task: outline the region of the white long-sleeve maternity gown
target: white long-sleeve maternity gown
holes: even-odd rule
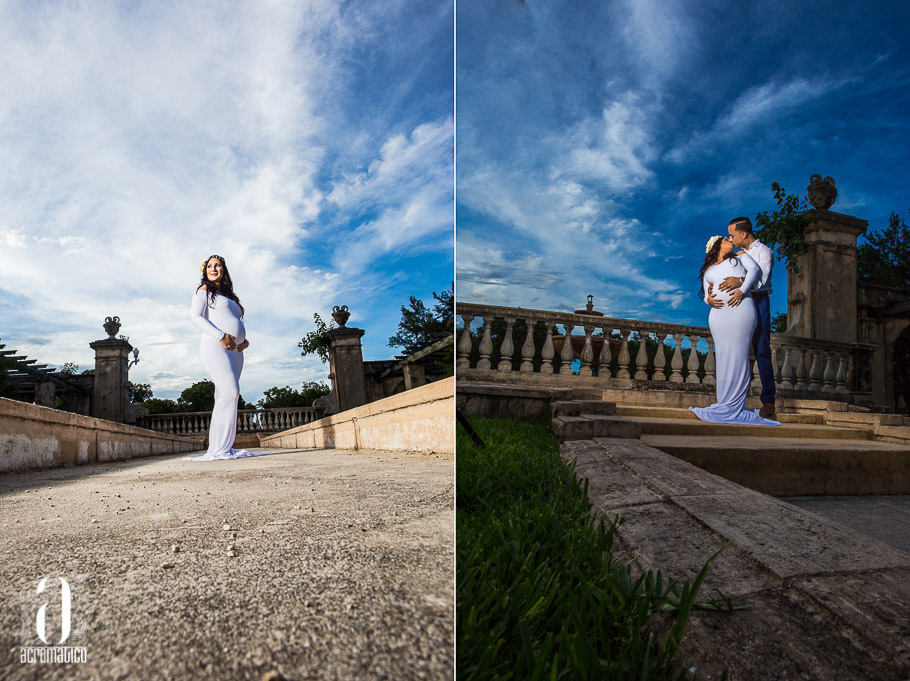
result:
[[[234,301],[219,294],[215,295],[214,306],[209,306],[205,288],[200,288],[194,295],[191,306],[191,320],[202,332],[200,347],[200,361],[215,385],[215,402],[209,429],[209,445],[206,454],[198,457],[184,457],[185,460],[205,460],[228,459],[261,455],[246,450],[232,448],[236,434],[239,392],[239,381],[244,359],[242,351],[228,350],[219,342],[226,333],[234,337],[237,346],[245,340],[245,328],[241,318],[240,306]]]
[[[703,296],[707,302],[707,292],[709,284],[714,284],[713,296],[725,302],[722,308],[711,308],[709,315],[709,325],[715,345],[717,403],[705,408],[689,407],[699,419],[709,422],[738,423],[754,425],[780,425],[779,422],[760,417],[759,410],[749,410],[744,407],[750,382],[749,351],[757,320],[756,307],[749,292],[761,274],[760,266],[749,255],[741,254],[709,268],[705,274],[703,284]],[[746,294],[739,306],[731,307],[728,303],[731,292],[720,291],[719,284],[730,276],[746,278],[740,289]]]

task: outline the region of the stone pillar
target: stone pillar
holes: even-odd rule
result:
[[[93,342],[89,345],[95,352],[96,359],[95,366],[92,416],[125,424],[129,416],[128,375],[129,355],[133,348],[128,341],[112,338]]]
[[[52,381],[37,379],[35,385],[35,403],[39,405],[53,408],[55,404],[55,386]]]
[[[795,266],[788,271],[788,335],[811,338],[818,340],[851,343],[857,343],[857,307],[856,238],[866,230],[868,222],[858,218],[821,209],[813,209],[806,212],[811,221],[804,231],[806,250],[796,258]]]
[[[424,367],[422,362],[409,363],[404,364],[403,369],[405,388],[407,390],[426,384],[425,373]]]
[[[337,409],[342,412],[368,403],[361,345],[361,338],[366,331],[356,328],[341,327],[329,330],[329,356],[333,387],[337,402]]]

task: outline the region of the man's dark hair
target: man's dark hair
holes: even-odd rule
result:
[[[748,217],[743,216],[741,217],[737,217],[731,220],[727,225],[734,225],[738,231],[746,232],[751,235],[753,233],[753,229],[751,221]]]

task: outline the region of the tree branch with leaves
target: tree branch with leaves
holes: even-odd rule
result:
[[[771,212],[764,211],[757,214],[755,222],[755,235],[763,243],[776,250],[778,260],[786,261],[788,269],[792,269],[797,255],[805,250],[804,231],[812,220],[805,214],[809,207],[807,197],[794,194],[787,194],[785,189],[777,182],[773,182],[771,186],[778,209]]]

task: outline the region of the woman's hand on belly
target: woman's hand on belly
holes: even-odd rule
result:
[[[713,291],[713,284],[709,283],[707,299],[708,304],[713,308],[719,309],[724,306],[724,298],[727,296],[722,296],[721,291],[715,294]]]

